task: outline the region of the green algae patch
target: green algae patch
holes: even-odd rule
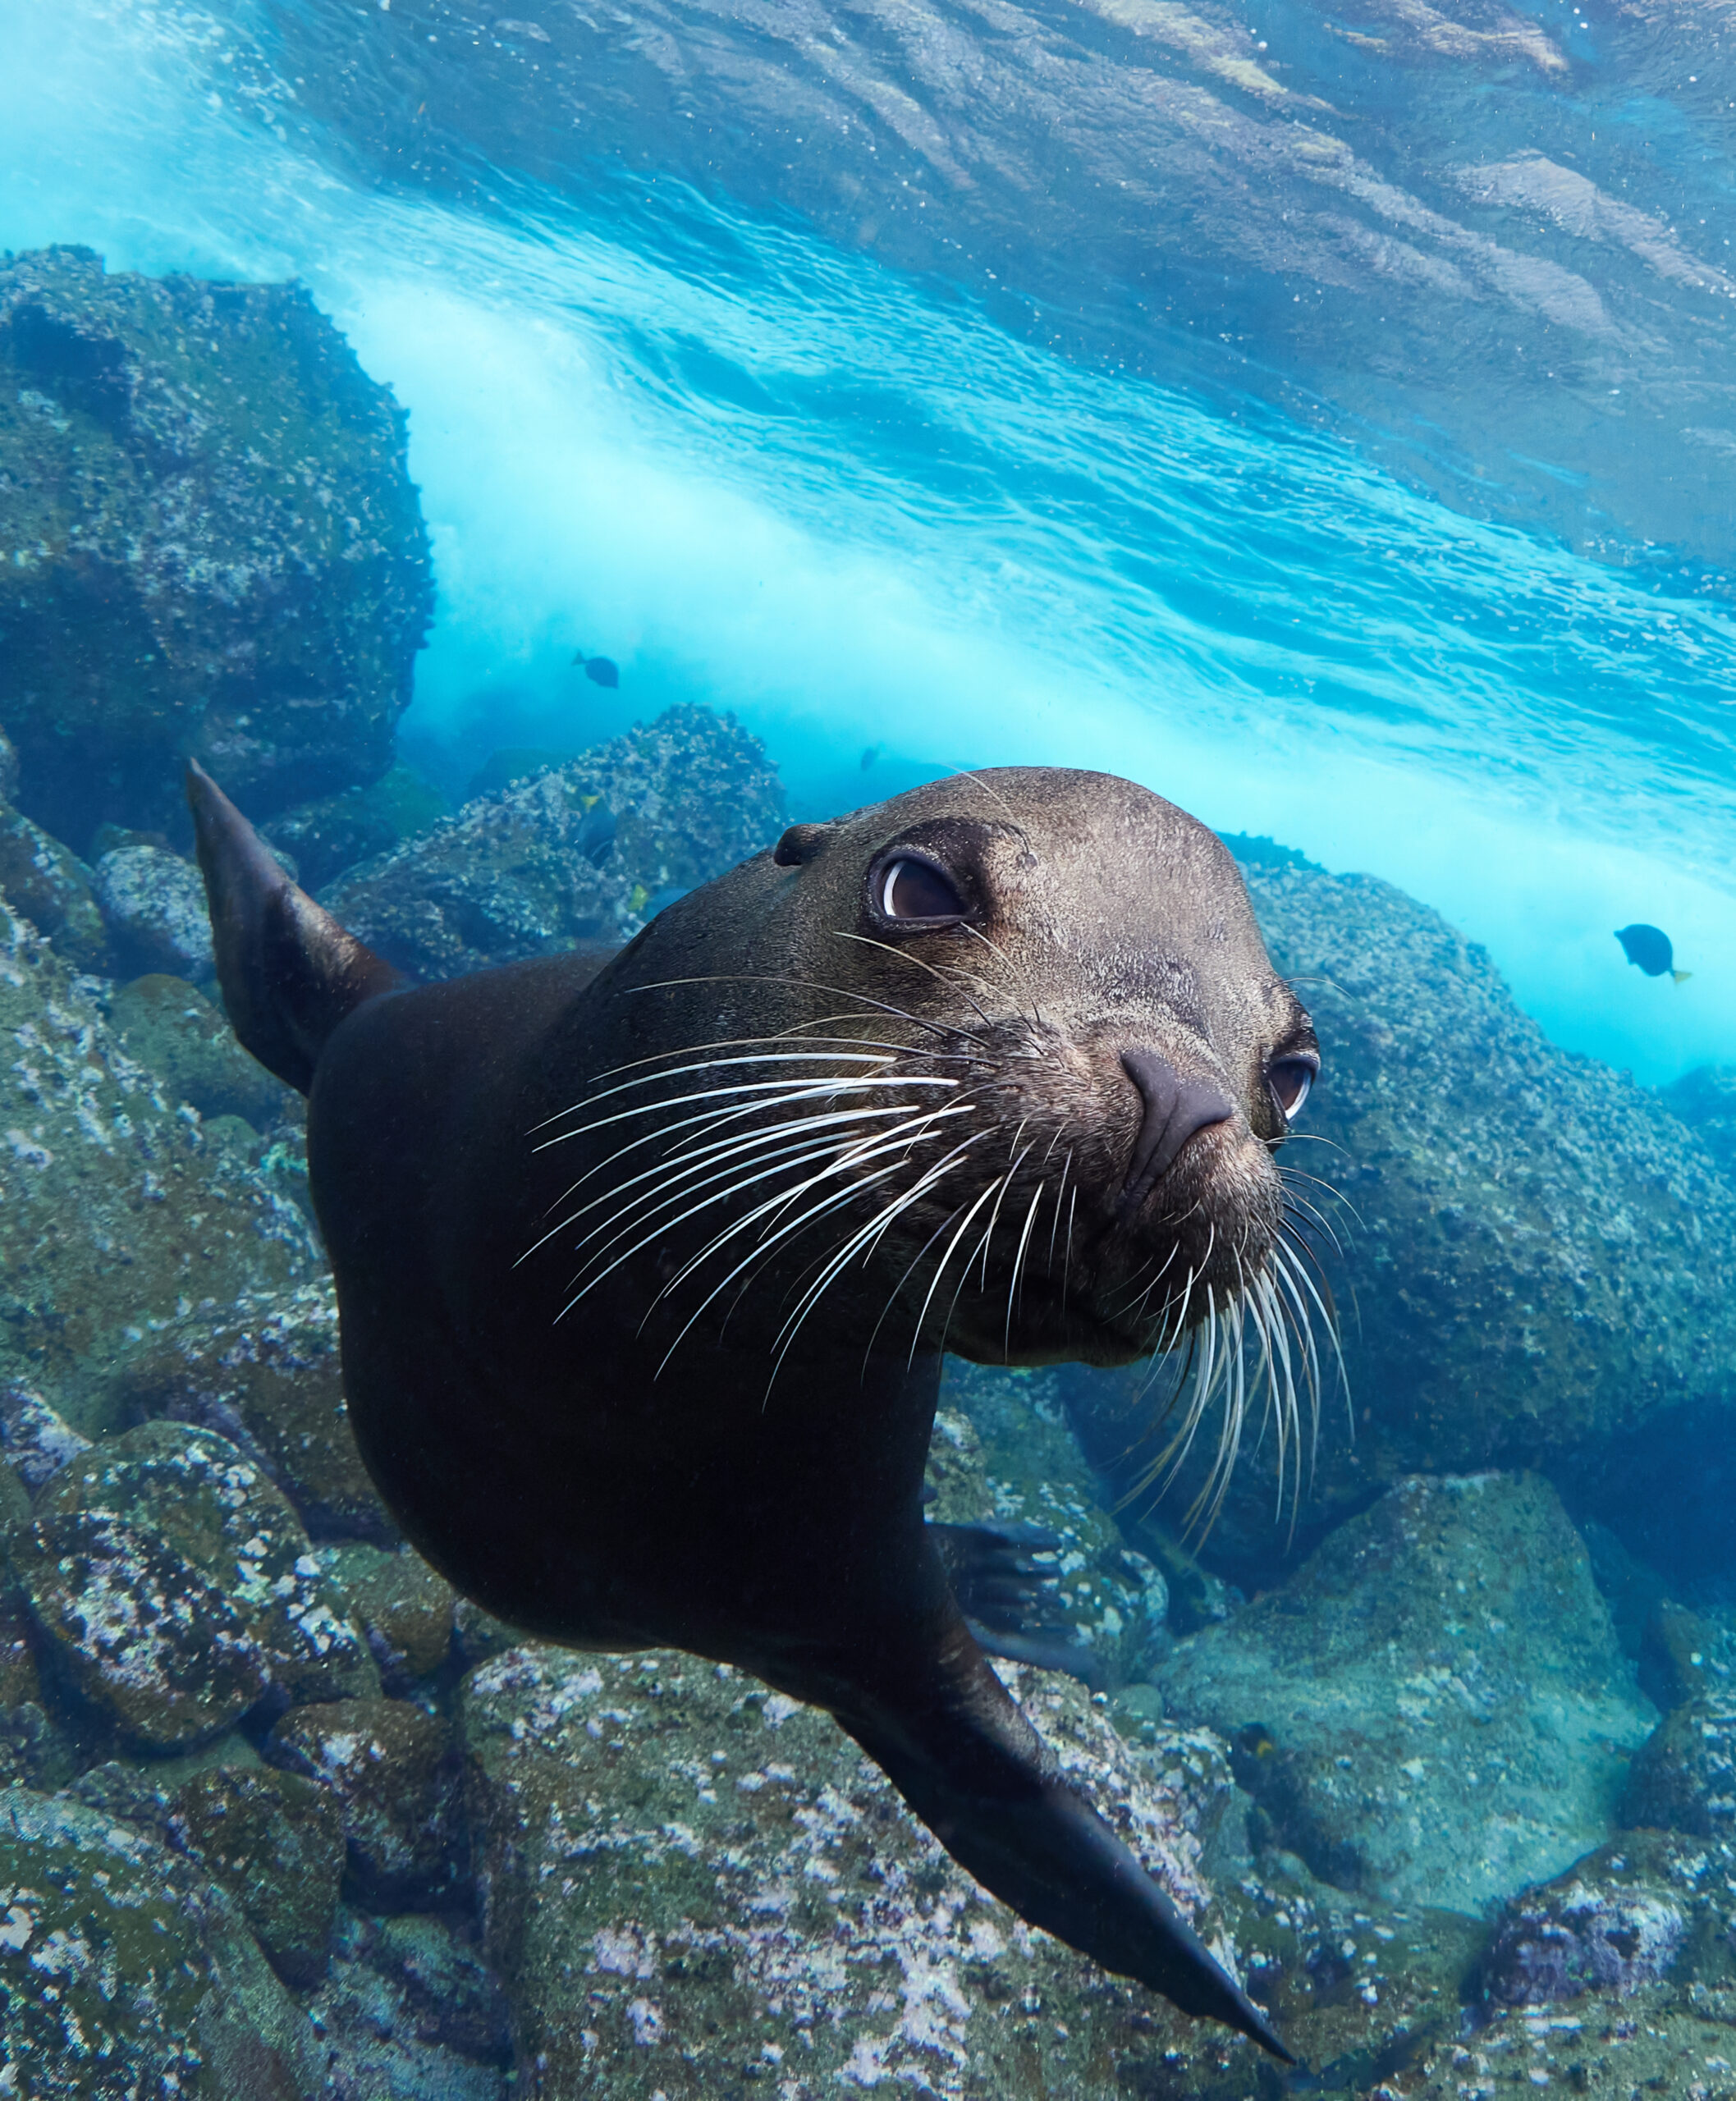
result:
[[[176,2096],[235,2101],[255,2095],[286,2101],[319,2090],[312,2034],[273,1977],[227,1900],[163,1848],[122,1824],[76,1803],[16,1787],[0,1792],[0,2093],[48,2101],[163,2101]]]

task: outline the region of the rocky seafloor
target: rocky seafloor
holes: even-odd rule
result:
[[[361,1467],[345,1415],[332,1286],[305,1199],[300,1105],[236,1048],[217,1001],[197,875],[169,791],[181,753],[201,750],[303,881],[401,965],[426,977],[629,935],[663,903],[776,836],[783,798],[763,748],[726,718],[685,707],[557,765],[502,753],[456,811],[392,747],[426,597],[426,561],[396,411],[300,294],[105,278],[93,258],[62,251],[0,271],[0,522],[31,525],[0,642],[0,2095],[256,2101],[579,2101],[854,2094],[1236,2101],[1312,2093],[1468,2101],[1546,2087],[1609,2097],[1736,2098],[1736,1619],[1723,1546],[1736,1327],[1723,1275],[1735,1211],[1729,1073],[1696,1074],[1661,1098],[1545,1041],[1478,950],[1396,890],[1237,840],[1276,959],[1307,981],[1327,1062],[1294,1159],[1343,1242],[1316,1241],[1339,1302],[1352,1409],[1331,1389],[1294,1535],[1275,1516],[1270,1452],[1251,1451],[1207,1540],[1180,1527],[1190,1484],[1117,1508],[1140,1405],[1129,1381],[950,1366],[930,1460],[937,1522],[1038,1527],[1046,1654],[1066,1668],[1001,1666],[1066,1765],[1273,2016],[1305,2067],[1289,2071],[1029,1930],[970,1883],[828,1718],[688,1656],[583,1656],[520,1640],[454,1595],[402,1542]],[[149,541],[149,605],[115,600],[130,657],[76,610],[155,474],[207,534],[197,563]],[[249,458],[249,398],[294,364],[297,417]],[[232,592],[253,648],[213,684]],[[223,535],[259,497],[245,562],[226,572]],[[102,748],[84,802],[68,748]],[[91,712],[91,666],[115,672]]]

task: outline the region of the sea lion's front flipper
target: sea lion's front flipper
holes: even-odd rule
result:
[[[350,935],[291,881],[245,820],[195,760],[188,762],[186,792],[195,819],[198,857],[207,891],[219,982],[231,1022],[242,1046],[286,1084],[307,1093],[321,1049],[339,1023],[357,1006],[405,982],[400,973]]]
[[[1059,1772],[1054,1756],[960,1627],[935,1668],[928,1698],[914,1705],[905,1686],[895,1707],[882,1704],[873,1714],[839,1712],[839,1719],[886,1770],[914,1810],[972,1875],[1023,1917],[1092,1957],[1106,1969],[1147,1984],[1187,2013],[1216,2019],[1248,2036],[1284,2062],[1294,2062],[1262,2013],[1224,1969],[1126,1847]]]

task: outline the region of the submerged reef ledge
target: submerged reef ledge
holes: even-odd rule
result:
[[[301,287],[108,274],[91,250],[57,247],[0,259],[0,722],[16,749],[21,776],[14,797],[25,814],[82,853],[98,822],[172,829],[181,822],[179,771],[186,754],[198,756],[259,815],[377,777],[386,770],[432,607],[432,567],[416,491],[407,476],[405,416]]]

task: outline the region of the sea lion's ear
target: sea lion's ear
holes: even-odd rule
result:
[[[306,1094],[322,1048],[337,1026],[353,1009],[406,982],[399,972],[360,943],[290,881],[250,825],[195,760],[189,761],[185,785],[195,827],[198,859],[206,886],[218,978],[226,1008],[240,1044],[280,1080]]]
[[[815,856],[830,827],[818,823],[799,823],[787,828],[774,849],[772,858],[775,864],[782,867],[801,867]]]

